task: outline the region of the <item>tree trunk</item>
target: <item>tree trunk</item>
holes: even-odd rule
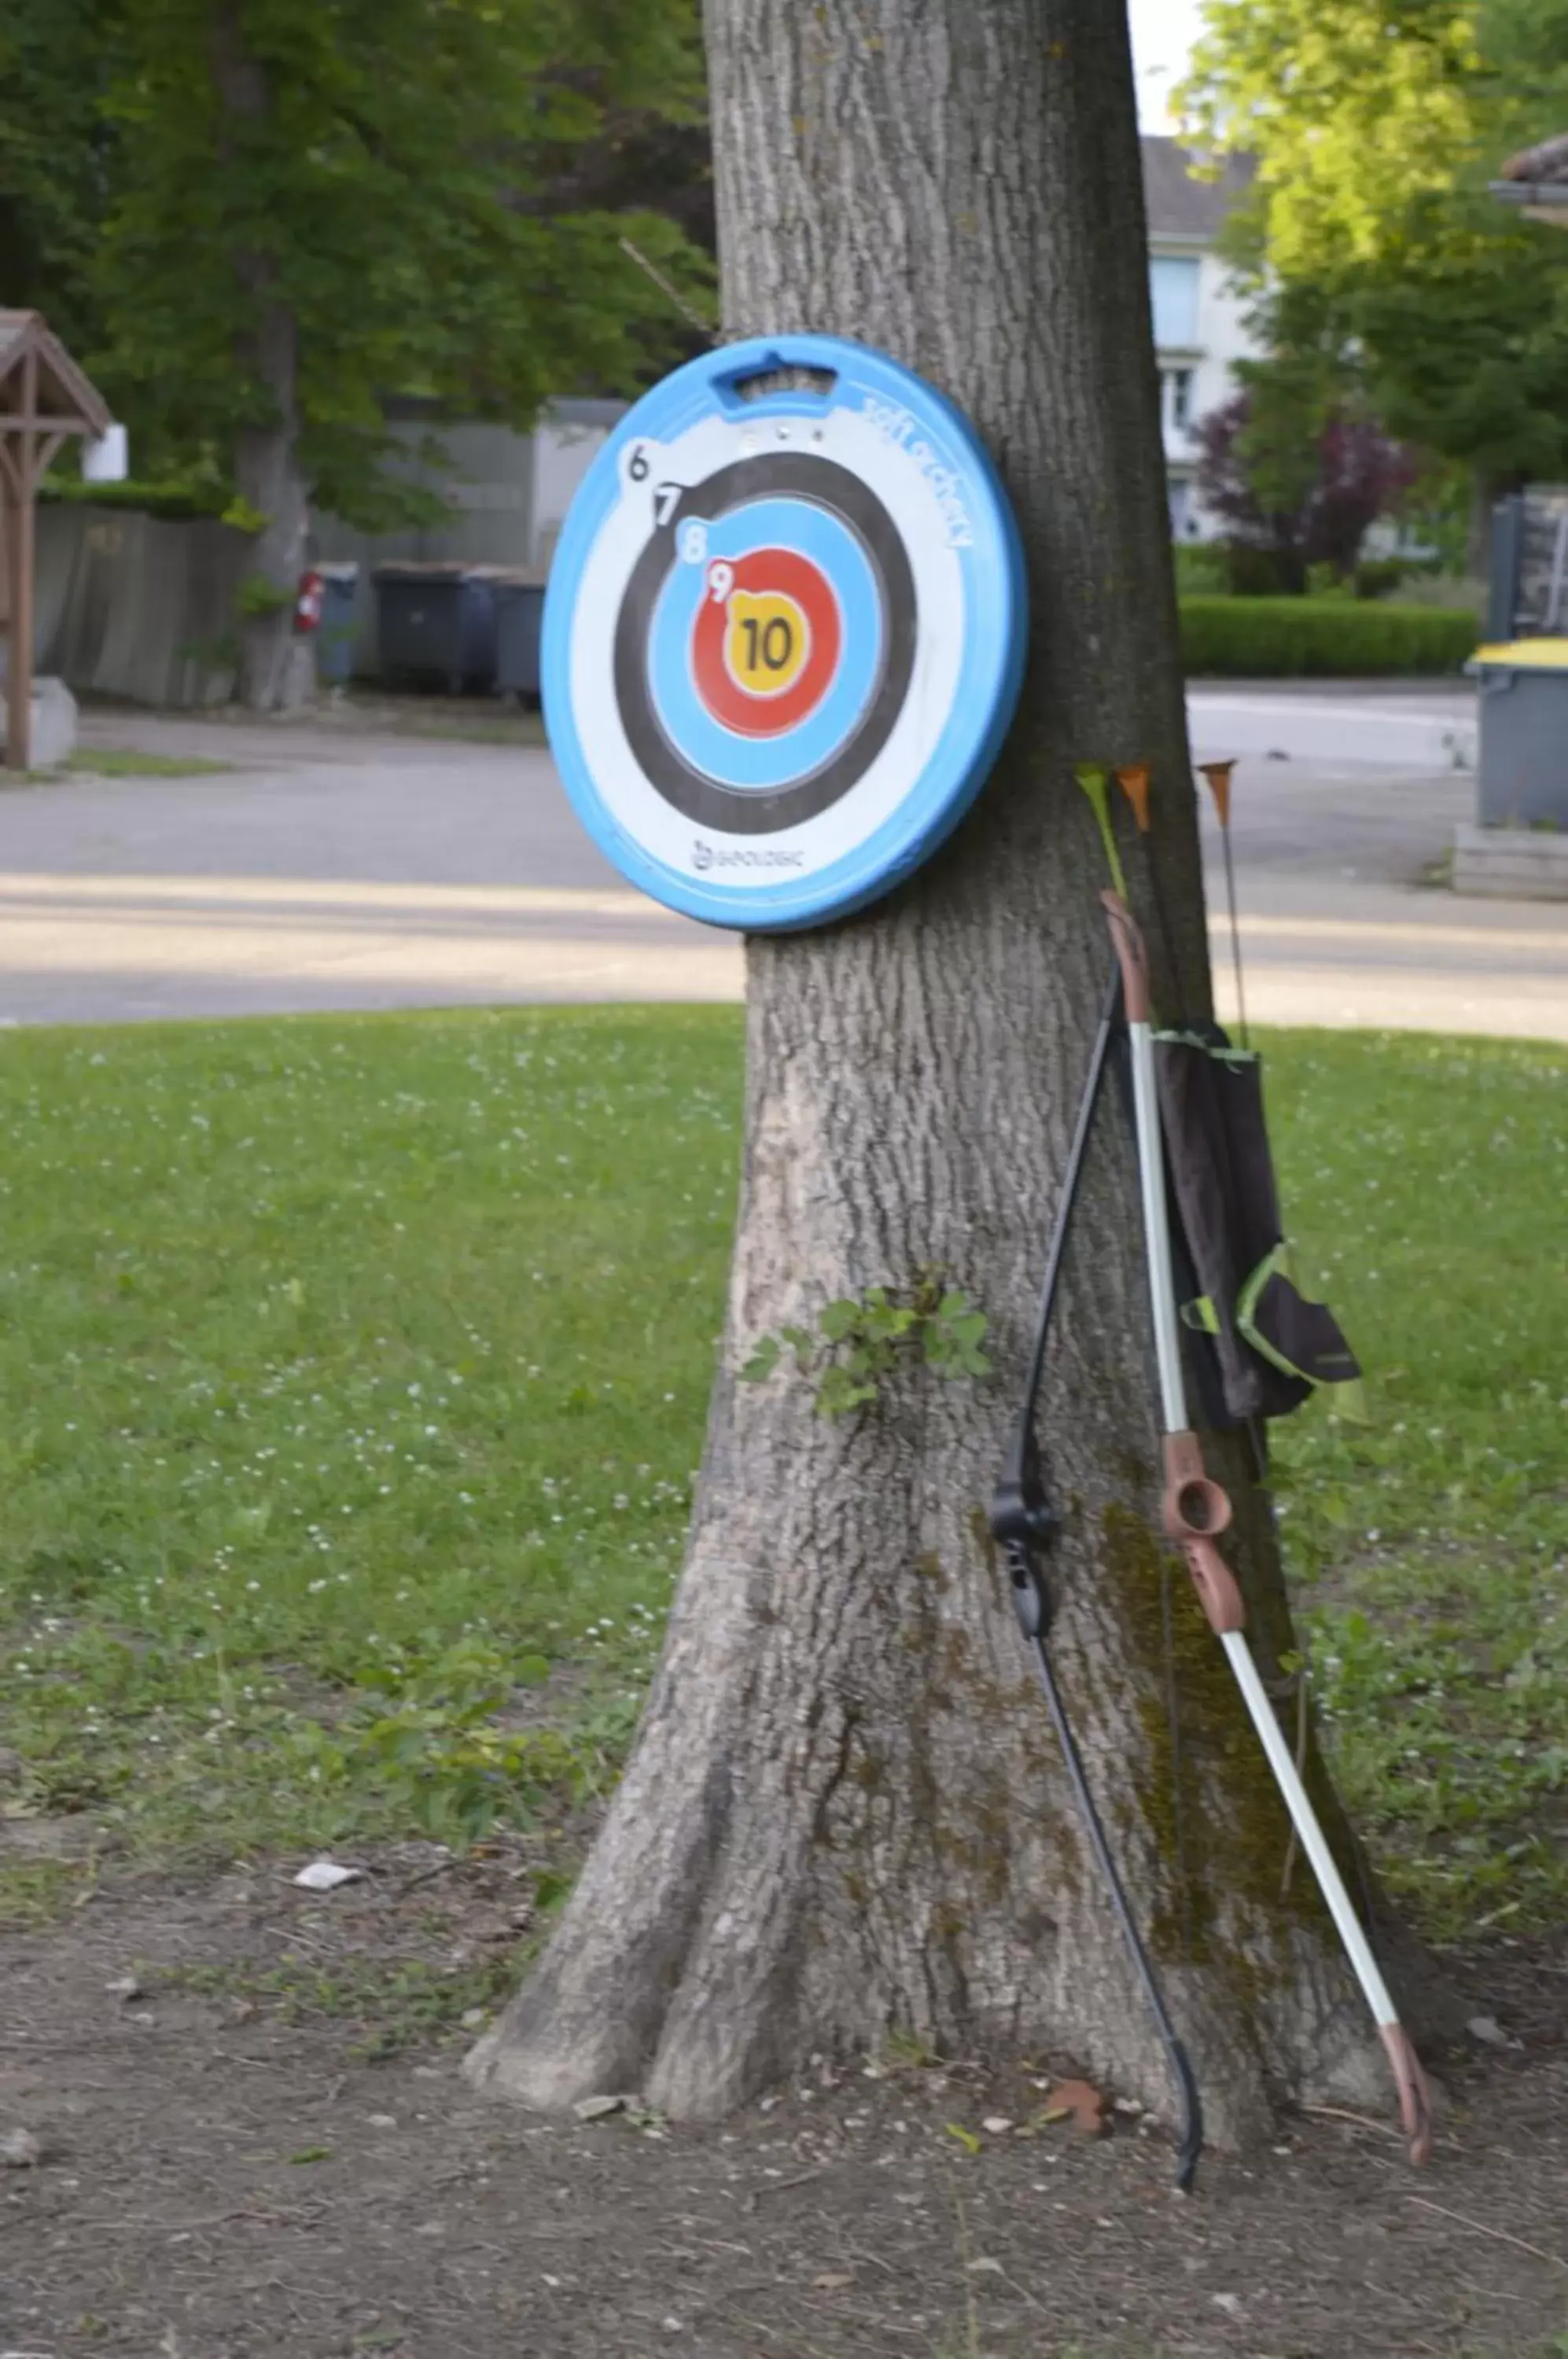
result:
[[[299,463],[298,364],[296,327],[292,312],[278,295],[273,260],[249,244],[234,257],[248,320],[236,342],[236,363],[254,397],[255,419],[239,430],[234,450],[235,487],[242,502],[266,520],[256,535],[238,614],[240,701],[251,710],[294,709],[308,700],[313,682],[312,647],[294,631],[294,608],[306,550],[307,495]],[[213,82],[223,111],[233,120],[234,139],[244,139],[245,125],[266,117],[272,101],[267,73],[246,49],[237,0],[223,0],[214,15],[211,54]]]
[[[553,2109],[596,2092],[638,2089],[674,2115],[718,2116],[815,2051],[855,2051],[904,2030],[950,2051],[1004,2046],[1073,2061],[1169,2115],[1166,2073],[1077,1821],[985,1516],[1021,1377],[1048,1224],[1108,965],[1102,853],[1072,762],[1152,760],[1163,924],[1148,924],[1163,1005],[1208,1009],[1207,935],[1182,701],[1127,25],[1109,0],[707,0],[721,245],[728,329],[843,332],[883,346],[954,397],[988,440],[1018,510],[1029,558],[1034,625],[1025,703],[996,774],[952,844],[899,892],[847,923],[749,944],[744,1178],[727,1315],[685,1571],[638,1744],[579,1886],[536,1973],[471,2060],[475,2080]],[[1053,1495],[1068,1520],[1051,1572],[1062,1605],[1053,1647],[1116,1846],[1202,2079],[1212,2136],[1233,2142],[1268,2125],[1271,2093],[1384,2095],[1378,2050],[1314,1889],[1300,1866],[1280,1897],[1288,1823],[1218,1648],[1158,1538],[1158,1420],[1132,1150],[1114,1090],[1087,1174],[1040,1428]],[[918,1372],[849,1421],[823,1422],[799,1376],[735,1381],[758,1334],[936,1265],[987,1310],[996,1376],[947,1383]],[[1237,1560],[1265,1677],[1292,1640],[1267,1507],[1236,1451],[1214,1443],[1212,1463],[1236,1499]],[[1178,1784],[1167,1720],[1166,1582],[1182,1738]],[[1311,1779],[1342,1853],[1349,1839],[1316,1763]],[[1141,853],[1131,881],[1152,920]]]
[[[295,603],[306,553],[307,497],[299,466],[295,325],[289,311],[268,299],[267,276],[258,271],[256,282],[258,324],[245,342],[248,372],[265,391],[273,414],[269,422],[242,429],[235,441],[235,482],[241,499],[267,518],[255,538],[253,559],[246,579],[257,604],[240,617],[240,701],[255,711],[294,710],[309,700],[313,684],[312,643],[294,631]]]
[[[1474,582],[1489,584],[1493,523],[1497,504],[1524,488],[1526,479],[1516,472],[1506,473],[1477,468],[1472,472],[1466,537],[1466,573]]]

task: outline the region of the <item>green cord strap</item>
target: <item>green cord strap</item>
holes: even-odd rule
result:
[[[1357,1424],[1370,1421],[1361,1376],[1338,1379],[1297,1364],[1265,1334],[1257,1321],[1260,1299],[1270,1279],[1278,1276],[1295,1287],[1290,1242],[1282,1239],[1249,1275],[1240,1290],[1235,1317],[1237,1331],[1253,1350],[1285,1375],[1332,1392],[1334,1413]],[[1347,1352],[1334,1355],[1355,1364]]]
[[[1128,899],[1127,887],[1113,832],[1108,794],[1108,768],[1103,765],[1081,764],[1074,766],[1073,775],[1087,797],[1094,814],[1105,852],[1113,885],[1124,902]]]
[[[1290,1277],[1291,1265],[1290,1243],[1281,1239],[1252,1271],[1240,1288],[1236,1314],[1237,1330],[1251,1347],[1285,1375],[1315,1386],[1319,1380],[1307,1370],[1298,1366],[1266,1336],[1257,1324],[1257,1310],[1261,1294],[1274,1277]]]
[[[1211,1296],[1204,1295],[1193,1299],[1179,1308],[1181,1323],[1192,1332],[1218,1336],[1222,1331],[1217,1309]]]

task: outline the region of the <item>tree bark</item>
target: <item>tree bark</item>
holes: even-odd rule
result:
[[[1523,488],[1525,479],[1517,473],[1503,473],[1478,468],[1472,472],[1466,539],[1466,571],[1471,581],[1485,584],[1489,582],[1494,510],[1498,502]]]
[[[638,2089],[674,2115],[718,2116],[815,2053],[866,2049],[898,2029],[953,2052],[1002,2047],[1072,2060],[1169,2116],[1166,2073],[1078,1823],[985,1524],[985,1504],[1018,1391],[1051,1212],[1108,966],[1102,853],[1072,763],[1152,760],[1162,924],[1154,922],[1148,862],[1132,864],[1165,1006],[1209,1008],[1205,918],[1178,650],[1130,65],[1124,10],[1105,0],[707,0],[726,327],[841,332],[879,344],[953,396],[985,436],[1018,511],[1029,562],[1033,638],[1023,707],[997,770],[953,842],[903,889],[852,921],[748,945],[747,1081],[743,1186],[725,1327],[685,1570],[639,1741],[581,1883],[535,1975],[470,2060],[474,2080],[551,2109],[597,2092]],[[1157,1537],[1159,1451],[1149,1310],[1128,1130],[1112,1091],[1087,1174],[1040,1427],[1052,1492],[1068,1522],[1050,1571],[1062,1607],[1052,1644],[1113,1839],[1202,2079],[1212,2136],[1236,2142],[1269,2124],[1272,2096],[1333,2092],[1383,2103],[1379,2053],[1315,1891],[1300,1866],[1280,1897],[1288,1823],[1218,1648]],[[850,1421],[824,1423],[798,1376],[736,1383],[757,1334],[936,1265],[989,1313],[996,1376],[948,1384],[917,1372]],[[1266,1677],[1292,1639],[1268,1511],[1237,1451],[1214,1442],[1211,1461],[1236,1501],[1236,1561]],[[1350,1839],[1315,1759],[1312,1786],[1345,1856]],[[1177,1779],[1164,1701],[1173,1666],[1183,1737]]]
[[[298,357],[295,319],[278,291],[275,264],[266,252],[248,243],[234,256],[234,268],[244,292],[247,320],[236,341],[236,364],[254,394],[256,417],[237,432],[234,452],[234,485],[242,502],[266,520],[256,534],[239,616],[239,699],[248,709],[262,711],[296,708],[309,699],[313,680],[313,650],[294,631],[294,607],[305,556],[308,519],[307,495],[299,462]],[[238,0],[222,0],[212,19],[212,71],[220,103],[237,135],[268,114],[272,101],[267,74],[246,49]]]

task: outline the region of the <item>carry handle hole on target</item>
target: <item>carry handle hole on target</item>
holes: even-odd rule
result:
[[[714,388],[722,406],[733,416],[742,416],[757,402],[779,393],[816,400],[824,410],[830,405],[840,377],[837,370],[822,366],[818,362],[792,356],[790,345],[787,342],[770,347],[760,358],[751,357],[744,368],[715,376]]]

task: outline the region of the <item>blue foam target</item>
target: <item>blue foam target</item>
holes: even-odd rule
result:
[[[567,516],[547,590],[542,653],[543,705],[551,746],[572,804],[596,843],[629,879],[670,908],[719,925],[769,930],[819,923],[883,895],[944,840],[984,783],[1017,705],[1027,634],[1026,589],[1016,524],[985,451],[953,405],[882,353],[836,338],[782,337],[722,348],[680,369],[637,403],[597,455]],[[818,372],[828,388],[778,387],[748,399],[742,386],[785,370]]]

